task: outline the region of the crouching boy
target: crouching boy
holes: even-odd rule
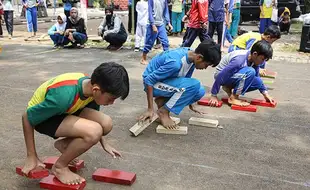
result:
[[[109,116],[99,111],[99,105],[112,105],[116,99],[120,98],[123,100],[128,96],[129,90],[129,81],[127,72],[123,66],[112,62],[102,64],[96,68],[90,78],[82,73],[66,73],[55,77],[45,82],[35,91],[33,96],[28,103],[28,107],[22,118],[24,135],[27,151],[27,158],[22,171],[27,176],[29,171],[37,167],[45,167],[43,163],[39,160],[35,147],[34,136],[34,130],[40,133],[51,137],[55,139],[62,137],[62,139],[56,141],[54,145],[62,154],[52,168],[52,172],[63,184],[77,184],[82,183],[85,179],[69,170],[68,165],[73,162],[79,156],[96,144],[100,142],[104,150],[114,157],[122,155],[113,148],[104,140],[103,136],[107,135],[112,129],[112,121]]]
[[[153,100],[154,96],[158,108],[157,113],[161,123],[166,128],[171,129],[175,129],[176,125],[169,115],[170,111],[171,112],[177,115],[182,111],[184,107],[189,106],[190,109],[195,112],[200,112],[194,108],[193,104],[203,97],[205,93],[205,90],[200,81],[191,77],[195,69],[206,69],[209,65],[214,67],[219,63],[221,56],[220,46],[211,40],[207,40],[199,44],[200,45],[193,51],[187,47],[178,48],[160,53],[153,58],[148,65],[143,74],[144,89],[147,95],[148,109],[144,114],[139,117],[140,121],[152,118],[154,113]]]

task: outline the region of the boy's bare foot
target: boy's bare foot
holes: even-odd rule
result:
[[[232,93],[232,88],[230,88],[226,86],[222,86],[222,89],[227,93],[228,97],[230,97]]]
[[[55,141],[54,146],[57,150],[59,150],[60,153],[63,153],[66,149],[68,145],[73,139],[69,139],[65,138],[67,139],[63,139]],[[75,165],[80,161],[78,160],[80,159],[76,158],[72,160],[69,164],[74,166]]]
[[[26,175],[27,176],[30,171],[36,168],[45,168],[45,164],[43,164],[43,162],[35,156],[29,156],[31,157],[27,157],[25,164],[22,170],[22,173]]]
[[[67,167],[62,167],[64,168],[59,167],[58,168],[56,164],[54,166],[53,164],[52,170],[51,168],[52,173],[56,176],[59,181],[65,184],[72,185],[80,184],[84,182],[85,180],[84,178],[74,173]]]
[[[228,103],[233,105],[244,106],[248,106],[251,104],[245,101],[240,100],[238,99],[238,95],[236,95],[232,94],[228,100]]]
[[[158,109],[157,113],[159,117],[160,121],[163,126],[164,127],[168,129],[177,129],[177,126],[175,122],[171,119],[169,115],[169,111],[164,108],[165,107],[160,107],[162,108]]]

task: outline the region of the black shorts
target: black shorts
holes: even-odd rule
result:
[[[62,122],[69,114],[62,114],[60,115],[56,115],[40,123],[34,127],[37,132],[47,135],[55,139],[59,138],[54,136],[58,128]],[[97,110],[99,110],[99,106],[93,101],[86,106],[85,107]],[[79,116],[81,112],[82,112],[84,108],[81,109],[72,114],[69,115],[72,115]]]

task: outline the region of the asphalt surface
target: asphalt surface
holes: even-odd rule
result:
[[[94,68],[104,61],[115,61],[125,66],[129,73],[131,90],[128,98],[124,101],[119,100],[112,106],[102,107],[101,111],[111,116],[114,121],[114,128],[107,138],[110,143],[123,154],[123,159],[112,159],[98,144],[79,158],[85,160],[85,167],[78,173],[87,179],[86,189],[134,189],[149,190],[212,189],[216,190],[223,189],[308,189],[310,185],[309,129],[310,117],[309,94],[310,64],[291,63],[274,60],[269,61],[268,68],[278,72],[278,76],[269,93],[279,102],[276,108],[269,108],[259,107],[256,113],[243,112],[231,110],[226,104],[220,108],[199,107],[209,114],[202,116],[191,112],[186,107],[180,115],[182,125],[188,126],[189,130],[187,136],[158,134],[154,131],[157,125],[153,124],[137,137],[131,137],[129,130],[136,122],[135,118],[146,110],[146,96],[143,90],[141,76],[145,66],[139,64],[139,54],[124,49],[114,54],[102,49],[62,50],[56,51],[47,46],[11,45],[4,45],[0,58],[1,99],[0,140],[0,189],[39,189],[39,181],[20,177],[15,172],[15,167],[23,165],[26,156],[26,152],[22,130],[21,117],[34,90],[44,81],[56,75],[66,72],[85,72],[90,74]],[[91,175],[98,168],[115,169],[137,173],[137,180],[131,187],[92,181]],[[35,133],[36,146],[39,157],[43,158],[60,154],[53,148],[54,139]],[[206,128],[188,125],[188,120],[191,116],[218,119],[223,129]],[[208,68],[207,70],[194,72],[194,77],[198,78],[206,87],[208,92],[212,84],[214,68]],[[262,98],[257,91],[246,95],[249,98]],[[221,96],[225,95],[221,90]]]

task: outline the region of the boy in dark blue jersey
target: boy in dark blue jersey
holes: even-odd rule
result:
[[[143,80],[148,102],[148,109],[144,114],[139,117],[140,121],[143,121],[147,119],[151,120],[154,113],[153,101],[153,97],[155,97],[155,102],[158,107],[157,113],[163,126],[169,129],[175,129],[176,125],[169,115],[170,111],[171,112],[177,115],[182,111],[185,106],[189,106],[192,111],[199,112],[194,108],[193,104],[203,97],[205,93],[205,90],[198,80],[191,77],[195,68],[198,69],[205,69],[209,66],[215,67],[219,63],[221,56],[220,46],[210,39],[203,42],[193,51],[189,48],[179,48],[160,53],[151,60],[143,74]]]

